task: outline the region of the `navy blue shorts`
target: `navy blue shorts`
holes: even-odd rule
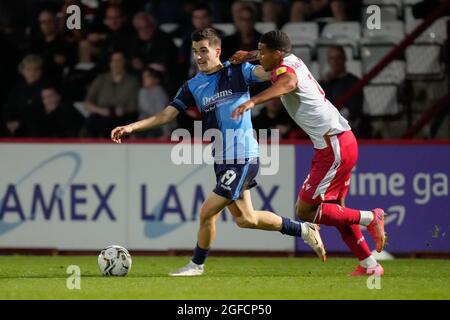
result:
[[[247,159],[242,163],[226,164],[228,163],[219,164],[215,163],[214,168],[216,176],[216,186],[213,191],[214,193],[234,201],[235,200],[242,198],[243,192],[254,187],[258,184],[255,179],[259,169],[259,158],[253,158],[251,159]]]

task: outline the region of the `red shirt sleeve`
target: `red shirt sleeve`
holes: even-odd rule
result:
[[[271,79],[274,84],[278,79],[281,76],[286,73],[291,73],[295,75],[296,75],[296,73],[294,69],[288,66],[284,65],[280,65],[272,71],[272,74]]]

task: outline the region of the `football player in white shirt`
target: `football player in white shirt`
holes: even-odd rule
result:
[[[238,51],[229,60],[235,64],[258,59],[265,70],[272,73],[272,86],[258,94],[235,109],[231,117],[238,119],[245,111],[271,99],[280,97],[286,109],[295,122],[308,134],[313,143],[315,150],[310,171],[298,195],[296,206],[296,214],[304,221],[336,227],[347,245],[360,262],[355,271],[350,275],[384,275],[384,269],[374,258],[362,234],[360,225],[366,226],[376,245],[376,251],[381,252],[385,243],[384,220],[384,211],[379,208],[368,211],[345,208],[345,198],[349,188],[351,172],[357,161],[358,155],[357,142],[346,119],[342,117],[337,109],[326,98],[324,92],[301,59],[291,53],[291,43],[289,37],[283,31],[270,31],[262,36],[258,45],[258,51]]]

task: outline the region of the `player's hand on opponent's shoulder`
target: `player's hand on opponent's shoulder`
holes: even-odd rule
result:
[[[117,127],[111,131],[111,138],[114,142],[119,143],[121,143],[121,138],[128,135],[132,133],[133,131],[132,127],[129,125],[125,126],[121,126]]]
[[[248,60],[246,60],[248,56],[249,52],[248,51],[240,50],[236,52],[229,58],[229,61],[233,64],[240,64],[245,62]]]
[[[236,108],[232,113],[232,119],[237,120],[241,116],[245,113],[244,112],[254,107],[255,105],[253,101],[251,100],[249,100],[247,101]]]

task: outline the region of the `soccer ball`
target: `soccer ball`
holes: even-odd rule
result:
[[[98,257],[98,265],[101,273],[105,276],[126,276],[131,269],[132,261],[131,256],[128,251],[128,250],[121,246],[117,245],[112,245],[107,247],[101,251]]]

